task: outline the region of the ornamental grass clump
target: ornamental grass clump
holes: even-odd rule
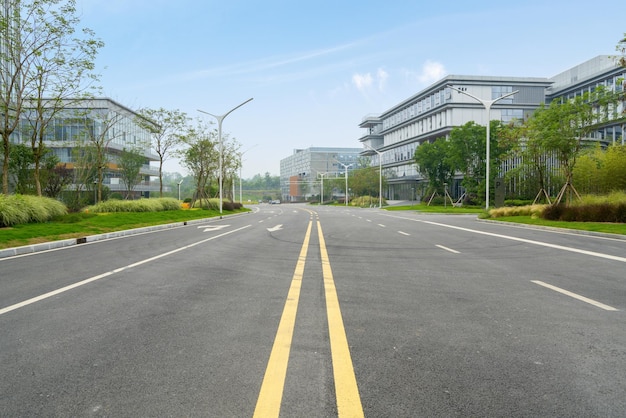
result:
[[[180,210],[181,206],[179,201],[173,198],[158,198],[156,199],[122,200],[108,200],[86,208],[86,212],[99,213],[134,212],[156,212],[163,211]]]
[[[489,214],[491,218],[509,217],[516,216],[530,216],[534,218],[540,218],[548,205],[542,204],[535,204],[533,205],[506,207],[495,208],[490,210]]]
[[[51,198],[17,194],[13,195],[6,195],[0,194],[0,227],[5,227],[28,223],[39,223],[46,222],[56,217],[67,214],[67,207],[62,203]]]

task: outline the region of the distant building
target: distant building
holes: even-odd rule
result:
[[[151,133],[138,123],[139,114],[108,98],[98,98],[96,99],[73,100],[48,124],[45,134],[44,143],[58,158],[60,163],[73,170],[81,162],[77,160],[79,154],[74,151],[90,144],[89,137],[101,138],[106,147],[107,168],[104,174],[103,185],[112,192],[126,192],[126,185],[122,182],[118,163],[120,154],[124,149],[139,151],[145,158],[145,162],[140,171],[141,180],[133,189],[134,197],[149,197],[151,191],[159,191],[158,176],[156,181],[150,180],[158,175],[158,168],[150,164],[159,160],[151,150]],[[21,139],[26,140],[25,132],[28,132],[30,125],[29,120],[31,116],[27,107],[22,114]],[[93,184],[85,184],[84,189],[93,190]]]
[[[285,158],[280,161],[281,195],[284,202],[294,202],[311,200],[312,196],[319,196],[321,191],[321,181],[332,178],[343,177],[347,166],[348,172],[359,167],[359,155],[363,149],[357,148],[336,148],[313,147],[305,149],[296,149],[291,156]],[[345,190],[337,191],[336,195],[344,196]]]
[[[549,103],[553,98],[563,96],[572,97],[585,91],[591,91],[596,85],[604,85],[612,89],[623,89],[626,69],[617,66],[611,57],[600,56],[551,78],[498,77],[492,76],[464,76],[450,75],[378,115],[366,115],[358,125],[367,131],[359,140],[364,146],[360,155],[371,156],[371,165],[377,167],[382,156],[383,175],[387,181],[387,188],[383,192],[383,198],[395,200],[411,200],[413,196],[426,186],[414,162],[414,154],[417,147],[425,142],[433,142],[438,138],[447,137],[454,128],[472,121],[484,126],[487,122],[487,113],[483,105],[470,97],[449,88],[449,86],[466,91],[474,96],[486,100],[495,99],[513,91],[520,90],[514,96],[498,101],[491,107],[490,119],[507,123],[514,119],[526,119],[542,103]],[[624,125],[623,120],[600,127],[590,140],[597,139],[607,142],[623,142]],[[461,193],[460,182],[456,181],[451,187],[451,194],[458,197]]]

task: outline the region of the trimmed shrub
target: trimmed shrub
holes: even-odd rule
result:
[[[622,223],[626,223],[626,203],[610,204],[612,203],[606,203],[583,204],[568,206],[561,204],[548,206],[542,215],[543,219],[570,222],[599,222]]]

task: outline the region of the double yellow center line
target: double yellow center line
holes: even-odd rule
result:
[[[310,219],[292,280],[275,339],[254,413],[254,417],[278,417],[279,415],[296,317],[300,293],[313,222]],[[318,219],[317,224],[326,302],[330,344],[338,414],[341,417],[364,417],[359,393],[337,295],[333,276],[320,223]]]

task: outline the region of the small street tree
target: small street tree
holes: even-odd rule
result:
[[[195,191],[192,201],[192,207],[198,198],[202,206],[202,200],[208,200],[211,181],[218,171],[219,157],[217,134],[216,130],[210,130],[208,125],[204,124],[202,121],[198,121],[196,127],[188,127],[186,131],[178,139],[187,146],[179,152],[182,165],[189,170],[194,179],[196,184]]]
[[[137,149],[128,149],[124,148],[119,156],[118,163],[119,175],[126,188],[126,199],[129,199],[133,189],[141,181],[140,170],[146,161],[146,157]]]
[[[89,161],[93,164],[94,180],[97,191],[96,203],[102,200],[103,182],[105,171],[108,167],[108,148],[110,143],[121,134],[121,130],[112,129],[125,117],[121,113],[113,110],[100,109],[88,104],[87,109],[91,109],[81,113],[77,116],[83,121],[83,132],[85,139],[85,145],[92,151],[92,157]]]
[[[159,195],[163,198],[163,165],[180,143],[181,137],[189,121],[187,115],[179,110],[167,110],[163,108],[155,109],[144,108],[139,110],[140,117],[136,121],[140,126],[152,133],[152,148],[159,157],[159,182],[160,186]]]

